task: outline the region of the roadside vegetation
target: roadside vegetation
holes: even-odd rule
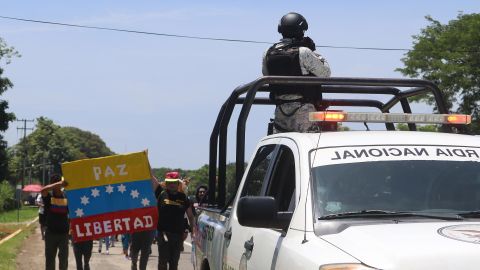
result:
[[[17,254],[18,254],[22,244],[27,237],[34,231],[36,224],[32,224],[27,228],[17,235],[0,245],[0,270],[12,270],[16,269],[16,262],[15,264]]]
[[[25,222],[30,221],[37,217],[38,215],[38,208],[36,207],[25,206],[20,208],[18,212],[19,218],[19,222]],[[17,210],[15,209],[16,210],[12,210],[1,212],[0,215],[0,226],[4,223],[16,223],[17,221]],[[1,231],[1,226],[0,229]]]
[[[480,75],[480,33],[479,29],[480,23],[480,13],[467,14],[459,13],[456,18],[444,24],[430,16],[426,16],[429,25],[422,29],[419,34],[413,36],[413,47],[401,60],[405,66],[396,70],[409,77],[426,79],[435,82],[442,92],[447,102],[448,109],[453,112],[472,115],[472,124],[467,127],[471,134],[480,134],[480,85],[478,79]],[[412,99],[418,101],[425,101],[433,105],[433,96],[420,96]]]

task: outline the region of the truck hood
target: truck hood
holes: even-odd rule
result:
[[[325,235],[320,237],[341,249],[365,264],[380,269],[400,269],[404,270],[427,269],[472,269],[480,270],[480,222],[446,222],[378,224],[374,225],[354,225],[337,234]]]

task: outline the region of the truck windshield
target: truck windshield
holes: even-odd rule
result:
[[[480,162],[464,161],[405,160],[384,161],[338,164],[313,167],[314,187],[317,217],[341,213],[374,210],[379,210],[399,212],[456,213],[480,210]]]

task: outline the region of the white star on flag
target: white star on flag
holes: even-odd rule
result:
[[[85,205],[89,204],[89,198],[84,195],[84,196],[80,198],[81,200],[81,204]]]
[[[144,207],[150,205],[150,201],[146,198],[142,199],[142,202],[141,202]]]
[[[121,192],[123,194],[126,190],[126,186],[122,184],[118,186],[118,192]]]
[[[100,191],[96,188],[95,188],[91,190],[91,196],[95,198],[99,196],[100,196]]]
[[[84,215],[83,210],[84,209],[77,208],[77,210],[75,212],[77,217],[82,217]]]
[[[130,194],[132,197],[133,198],[138,198],[139,194],[140,193],[136,190],[132,190]]]
[[[107,186],[106,187],[106,191],[105,192],[109,194],[110,194],[114,191],[114,187],[110,185],[109,185]]]

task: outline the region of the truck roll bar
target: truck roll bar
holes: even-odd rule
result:
[[[369,107],[377,108],[382,112],[387,112],[399,102],[404,113],[412,113],[408,98],[413,96],[422,95],[428,93],[433,94],[437,109],[442,114],[448,114],[447,108],[442,94],[436,85],[430,81],[417,79],[358,78],[338,77],[327,78],[295,76],[266,76],[236,88],[222,106],[218,115],[210,137],[209,166],[209,204],[221,208],[225,205],[226,195],[227,134],[228,128],[235,105],[241,105],[241,110],[237,121],[236,154],[236,187],[238,187],[244,172],[245,156],[245,141],[246,123],[252,105],[276,105],[269,98],[256,97],[257,92],[273,93],[277,90],[269,85],[312,86],[309,91],[318,91],[322,93],[345,94],[355,94],[392,95],[391,99],[385,103],[371,99],[323,99],[322,103],[332,106],[346,106]],[[394,124],[390,123],[386,125],[387,130],[395,130]],[[408,124],[409,130],[416,130],[415,124]],[[412,89],[402,91],[397,87],[407,87]],[[447,126],[446,131],[452,131],[451,126]],[[245,97],[239,97],[245,94]]]

